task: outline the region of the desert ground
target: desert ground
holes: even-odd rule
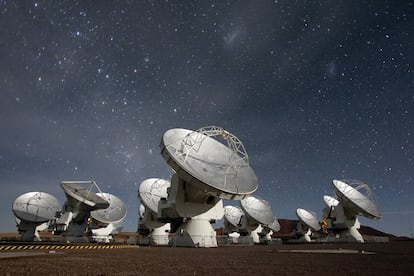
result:
[[[231,246],[215,248],[185,248],[163,247],[147,247],[115,249],[79,249],[57,250],[52,251],[44,250],[0,252],[0,275],[414,275],[414,242],[410,241],[399,242],[355,244],[323,244],[257,245],[250,247]]]

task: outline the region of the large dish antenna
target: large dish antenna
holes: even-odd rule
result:
[[[370,189],[368,185],[358,180],[333,180],[334,190],[339,200],[345,209],[352,212],[356,215],[361,215],[373,219],[378,219],[382,217],[380,212],[376,204],[374,203],[372,191]]]
[[[243,199],[255,191],[258,185],[257,177],[250,166],[247,153],[242,142],[234,135],[220,127],[208,126],[195,131],[179,128],[171,129],[164,133],[160,145],[162,156],[175,172],[171,180],[171,188],[167,200],[162,202],[161,215],[173,214],[172,208],[183,218],[188,218],[179,229],[181,234],[176,239],[176,246],[217,247],[216,235],[211,223],[223,217],[224,213],[222,199]],[[226,143],[222,143],[215,138],[220,138]]]
[[[17,197],[14,202],[12,208],[14,215],[22,221],[38,223],[40,224],[47,221],[52,220],[60,209],[60,205],[57,199],[53,196],[47,193],[41,192],[28,192]]]
[[[381,218],[381,214],[373,198],[373,194],[368,185],[358,180],[333,180],[332,184],[336,195],[337,199],[327,196],[322,197],[326,206],[323,210],[323,218],[322,225],[325,232],[330,233],[327,238],[332,241],[351,242],[355,241],[363,243],[364,239],[359,232],[360,224],[358,217],[360,215],[373,219],[377,219]]]
[[[249,165],[248,156],[243,144],[237,137],[220,127],[211,126],[211,127],[200,128],[196,131],[178,128],[168,130],[163,136],[161,143],[161,153],[165,160],[176,172],[180,178],[214,196],[226,199],[242,199],[256,191],[258,184],[257,178],[253,170]],[[215,137],[220,137],[226,141],[227,145],[219,142]]]
[[[26,241],[40,240],[38,232],[40,225],[54,219],[57,213],[60,209],[60,205],[57,199],[53,196],[47,193],[41,192],[28,192],[17,197],[13,203],[12,210],[16,218],[18,231],[21,235],[21,240]]]

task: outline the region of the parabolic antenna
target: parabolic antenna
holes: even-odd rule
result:
[[[234,206],[228,205],[224,207],[224,217],[227,222],[237,229],[237,228],[241,226],[242,222],[242,217],[244,216],[244,212],[239,208]]]
[[[97,193],[96,195],[104,199],[108,202],[109,202],[109,206],[105,209],[99,209],[91,212],[91,217],[96,220],[105,223],[114,223],[120,221],[124,219],[127,213],[127,210],[125,205],[123,201],[114,195],[107,193]]]
[[[377,219],[381,218],[381,214],[377,206],[374,202],[372,193],[368,185],[358,180],[333,180],[333,184],[335,192],[339,200],[346,210],[350,211],[357,215],[361,215],[373,219]]]
[[[323,198],[325,205],[330,208],[333,207],[338,206],[339,202],[338,200],[330,196],[326,195],[324,195]]]
[[[274,222],[275,218],[272,212],[272,210],[269,202],[263,199],[257,197],[251,196],[249,196],[242,200],[241,201],[241,205],[245,213],[259,223],[264,225],[266,226],[270,225]]]
[[[60,209],[60,205],[57,199],[53,196],[47,193],[41,192],[28,192],[17,197],[14,202],[12,208],[14,215],[22,221],[38,223],[40,224],[49,220],[52,220]]]
[[[81,210],[94,211],[92,210],[104,209],[109,207],[109,202],[92,191],[92,189],[94,186],[101,192],[94,181],[62,181],[60,185],[65,193],[70,205],[75,206]]]
[[[321,227],[318,220],[314,214],[304,209],[299,208],[296,210],[296,214],[298,218],[304,225],[313,230],[318,231],[322,228]]]
[[[274,232],[276,232],[280,231],[281,227],[279,222],[276,217],[275,219],[274,217],[274,221],[271,224],[267,225],[268,228]]]
[[[138,228],[138,231],[141,236],[146,239],[151,239],[151,244],[158,245],[168,245],[169,240],[168,235],[171,229],[171,225],[158,219],[158,207],[161,199],[165,200],[168,196],[167,190],[171,185],[170,181],[158,178],[151,178],[145,180],[140,184],[138,194],[141,202],[140,209],[140,216]]]
[[[92,211],[109,208],[110,202],[106,199],[98,195],[97,192],[102,193],[95,181],[91,180],[89,181],[62,181],[60,185],[66,195],[67,201],[64,206],[62,211],[53,224],[53,230],[55,234],[62,234],[62,240],[70,242],[84,242],[84,234],[88,227],[88,222]],[[114,214],[114,210],[110,210],[106,213],[96,213],[103,221],[114,219],[123,215],[121,210],[119,214]]]
[[[168,196],[167,189],[171,186],[170,181],[162,179],[156,178],[145,179],[140,185],[139,188],[139,196],[141,200],[145,207],[149,209],[156,214],[158,211],[158,207],[159,201],[163,198],[167,198]]]
[[[163,136],[160,147],[162,156],[183,180],[214,196],[227,199],[242,199],[255,191],[258,186],[258,180],[253,170],[249,165],[248,156],[242,143],[236,136],[219,127],[206,127],[195,131],[178,128],[168,130]],[[222,143],[212,137],[221,137],[227,142],[227,146]]]

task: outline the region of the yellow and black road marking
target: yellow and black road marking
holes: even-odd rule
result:
[[[26,250],[60,250],[83,249],[91,249],[89,250],[98,249],[109,249],[132,248],[139,248],[139,245],[133,245],[115,244],[111,245],[97,244],[78,244],[80,245],[73,244],[53,244],[49,245],[41,244],[43,245],[23,244],[17,245],[0,245],[0,251]]]

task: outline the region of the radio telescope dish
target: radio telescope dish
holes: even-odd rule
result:
[[[147,239],[151,239],[151,244],[158,245],[168,245],[169,241],[168,234],[171,228],[171,225],[158,219],[158,212],[159,204],[161,199],[166,199],[168,196],[167,189],[171,186],[170,181],[158,178],[151,178],[143,181],[140,185],[138,195],[141,201],[140,210],[140,218],[138,228],[139,233]]]
[[[109,202],[109,207],[104,209],[99,209],[91,212],[91,217],[96,220],[100,222],[107,223],[112,223],[120,221],[124,219],[127,213],[127,210],[125,205],[123,201],[114,195],[107,193],[97,193],[96,195],[104,199],[108,202]]]
[[[360,181],[356,180],[333,180],[333,184],[335,192],[339,200],[346,210],[350,211],[357,215],[361,215],[373,219],[378,219],[382,217],[380,212],[377,206],[374,202],[372,193],[368,185]]]
[[[323,210],[323,223],[324,229],[330,230],[334,235],[329,235],[327,240],[346,242],[353,242],[355,241],[363,243],[364,239],[359,232],[360,224],[358,217],[360,215],[373,219],[378,219],[382,217],[379,210],[373,199],[373,195],[368,185],[358,180],[333,180],[333,186],[337,199],[335,199],[329,196],[324,196],[324,201],[326,206]]]
[[[249,165],[248,156],[243,144],[236,136],[219,127],[206,127],[195,131],[177,128],[168,130],[163,136],[161,143],[161,153],[165,160],[176,172],[183,180],[196,186],[214,196],[226,199],[241,199],[253,193],[258,188],[258,180],[253,170]],[[212,137],[221,137],[227,142],[227,146],[222,143]]]
[[[303,238],[308,242],[312,242],[311,238],[312,232],[312,230],[316,231],[320,231],[321,227],[318,220],[314,214],[304,209],[299,208],[296,210],[296,214],[299,220],[299,224],[298,222],[296,229],[298,234],[302,235]]]
[[[232,206],[229,205],[224,207],[224,217],[227,222],[231,224],[230,225],[234,227],[236,229],[233,231],[237,231],[237,230],[242,224],[242,219],[244,215],[244,213],[240,208],[233,206]]]
[[[156,178],[150,178],[152,179],[147,179],[142,182],[139,187],[139,196],[143,203],[145,207],[149,209],[156,214],[158,211],[158,207],[159,201],[163,198],[167,198],[168,196],[167,189],[171,186],[170,181],[162,179]]]
[[[275,219],[269,202],[263,199],[257,197],[251,196],[250,196],[242,200],[241,201],[241,205],[245,213],[259,223],[267,226],[267,225],[273,224]]]
[[[64,206],[64,209],[54,222],[53,229],[55,234],[62,234],[63,241],[84,242],[84,236],[88,223],[92,211],[109,208],[110,202],[96,193],[93,189],[100,193],[102,195],[102,193],[95,181],[62,181],[60,184],[66,195],[67,201]],[[122,216],[122,209],[117,215],[115,210],[108,210],[108,213],[96,213],[94,214],[105,221]],[[111,197],[116,202],[117,202],[115,198]]]
[[[26,241],[41,240],[38,233],[39,229],[39,226],[55,218],[56,214],[60,209],[60,205],[57,199],[53,196],[47,193],[41,192],[28,192],[17,197],[13,203],[12,210],[16,218],[18,231],[21,235],[21,240]]]
[[[99,189],[94,181],[61,181],[61,187],[65,193],[70,205],[75,206],[82,210],[94,211],[92,210],[104,209],[109,207],[109,202],[96,194],[91,189],[95,186]],[[89,187],[86,186],[89,185]]]
[[[258,197],[253,196],[249,196],[241,200],[242,209],[246,215],[243,226],[253,239],[254,243],[266,242],[271,239],[271,235],[274,229],[279,232],[280,226],[277,220],[274,216],[269,202],[265,200]]]
[[[90,213],[92,219],[92,223],[88,226],[91,228],[91,240],[98,242],[104,242],[108,243],[114,240],[112,234],[117,234],[122,230],[123,226],[123,221],[126,216],[127,212],[126,206],[123,201],[114,195],[107,193],[96,193],[96,195],[108,201],[109,203],[109,207],[105,209],[101,209],[95,210]]]
[[[164,133],[160,146],[162,156],[175,173],[171,179],[171,186],[167,200],[163,200],[161,205],[161,217],[168,213],[173,215],[175,211],[180,217],[189,219],[184,221],[179,230],[181,235],[176,236],[176,246],[217,247],[216,233],[210,224],[223,217],[224,211],[222,199],[243,199],[255,191],[258,185],[257,177],[249,164],[248,156],[243,144],[237,137],[220,127],[208,126],[195,131],[179,128],[171,129]],[[222,138],[226,144],[220,142],[215,138]]]
[[[338,200],[330,196],[326,195],[322,197],[324,198],[323,199],[326,206],[330,208],[333,207],[338,206],[339,202]]]
[[[318,220],[314,214],[304,209],[299,208],[296,210],[296,214],[298,218],[306,227],[316,231],[318,231],[322,228],[321,227]]]
[[[12,208],[14,215],[22,221],[38,223],[40,224],[54,218],[56,214],[60,209],[60,205],[57,199],[53,196],[47,193],[41,192],[28,192],[17,197],[14,202]]]

